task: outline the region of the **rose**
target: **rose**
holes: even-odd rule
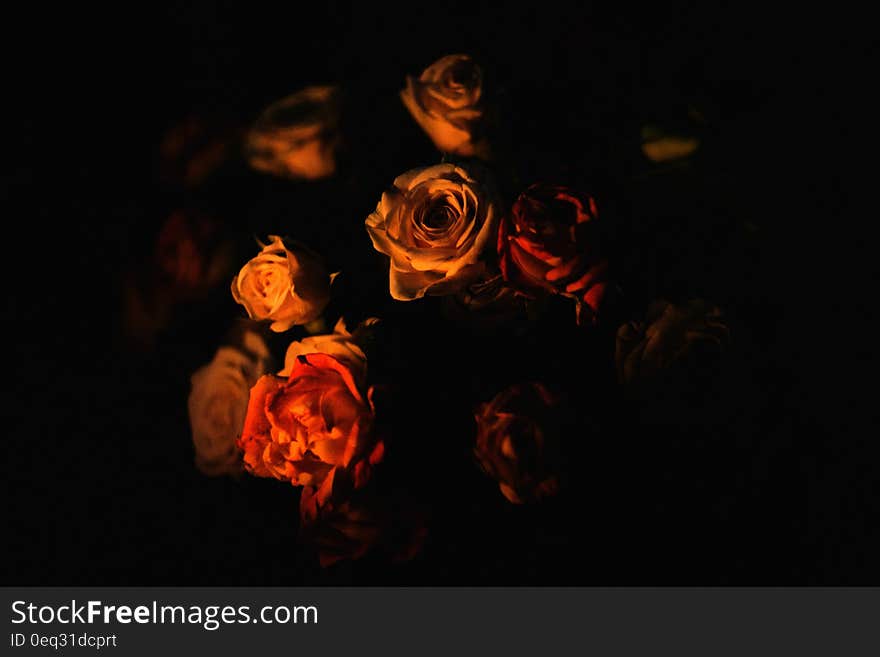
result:
[[[318,549],[319,562],[322,567],[327,567],[341,560],[361,558],[380,541],[382,533],[381,523],[369,506],[358,505],[351,500],[345,500],[338,503],[332,502],[323,507],[316,502],[316,489],[307,486],[303,491],[301,502],[300,521],[304,534]]]
[[[700,300],[693,300],[681,305],[676,305],[664,300],[657,300],[648,307],[645,322],[632,321],[620,327],[617,333],[615,358],[620,383],[629,383],[653,378],[676,364],[685,362],[703,349],[716,350],[722,346],[729,336],[728,328],[723,321],[720,309]]]
[[[279,376],[288,376],[299,356],[315,353],[321,353],[330,355],[346,365],[360,384],[366,380],[367,358],[357,341],[364,339],[366,332],[380,320],[376,318],[369,318],[359,325],[352,334],[348,331],[343,318],[339,318],[332,334],[317,335],[306,337],[299,341],[293,341],[289,346],[286,353],[284,369],[279,372]]]
[[[288,248],[279,236],[270,236],[270,244],[262,246],[261,252],[246,264],[232,281],[231,290],[236,302],[243,305],[252,320],[272,320],[271,330],[282,333],[294,325],[306,324],[318,318],[330,300],[330,286],[333,276],[329,275],[321,259],[304,245],[296,244]]]
[[[195,188],[205,183],[227,163],[236,153],[243,132],[237,124],[219,116],[212,116],[192,114],[172,127],[162,137],[159,147],[159,177],[171,185],[189,188]]]
[[[350,368],[330,355],[314,353],[298,356],[287,378],[271,375],[261,377],[251,390],[246,419],[239,445],[244,452],[244,460],[247,470],[254,475],[290,481],[293,485],[309,485],[319,488],[336,468],[342,468],[351,479],[355,488],[363,487],[370,475],[371,467],[383,458],[384,444],[373,431],[374,414],[371,388],[364,396]]]
[[[424,70],[418,79],[408,76],[406,88],[400,92],[400,97],[409,112],[440,150],[466,157],[473,157],[484,145],[475,143],[476,130],[483,117],[484,112],[481,101],[482,93],[482,70],[469,55],[457,54],[443,57]]]
[[[242,470],[241,456],[236,444],[243,428],[250,388],[265,371],[269,355],[266,345],[258,334],[248,331],[243,336],[241,348],[223,347],[218,349],[212,361],[195,372],[191,378],[191,390],[188,401],[188,408],[197,468],[206,475],[236,474]]]
[[[174,296],[184,297],[201,293],[213,287],[231,272],[231,244],[219,235],[220,230],[215,220],[208,216],[185,210],[175,210],[170,214],[160,230],[155,247],[155,259],[158,271],[163,281],[170,285]],[[163,296],[167,296],[167,290],[163,290]]]
[[[337,469],[326,478],[320,489],[308,486],[304,487],[300,499],[300,537],[317,548],[320,565],[326,567],[345,559],[358,559],[375,548],[382,548],[397,561],[413,559],[423,546],[427,531],[424,514],[418,505],[411,497],[401,494],[379,495],[373,484],[361,490],[352,490],[350,481]]]
[[[605,293],[607,262],[599,256],[596,230],[597,210],[594,198],[562,186],[535,184],[521,193],[513,205],[510,214],[500,221],[498,237],[498,249],[502,274],[505,280],[522,295],[533,298],[548,294],[557,294],[575,299],[577,324],[583,323],[587,314],[594,318]]]
[[[561,461],[559,440],[560,434],[554,425],[559,399],[541,383],[528,383],[512,386],[496,395],[490,402],[479,405],[476,411],[477,432],[474,453],[483,470],[498,482],[501,492],[510,502],[518,504],[551,496],[558,492]]]
[[[339,131],[340,101],[338,88],[330,86],[317,86],[306,88],[271,105],[261,114],[246,137],[245,155],[250,165],[255,169],[281,177],[309,179],[313,180],[331,176],[336,170],[336,150],[340,140]]]
[[[138,263],[128,271],[124,282],[123,299],[123,319],[126,336],[145,347],[153,343],[159,332],[171,319],[175,305],[205,296],[230,275],[233,265],[233,246],[214,217],[189,209],[176,209],[169,214],[159,230],[149,259]]]
[[[479,279],[485,268],[480,256],[495,234],[497,212],[491,193],[464,169],[451,163],[411,170],[396,179],[392,190],[384,193],[375,211],[366,218],[366,227],[375,248],[390,257],[390,294],[397,300],[413,300],[424,296],[453,294]]]
[[[506,285],[500,273],[487,275],[477,282],[468,286],[459,293],[444,298],[443,312],[446,319],[460,324],[474,334],[489,334],[502,329],[508,332],[517,330],[516,324],[526,318],[526,308],[522,298]]]

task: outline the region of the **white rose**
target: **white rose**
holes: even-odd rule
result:
[[[375,211],[366,218],[366,227],[375,248],[390,257],[390,294],[397,300],[413,300],[426,295],[446,295],[458,292],[481,276],[485,268],[480,259],[487,246],[494,244],[496,237],[497,210],[491,195],[463,168],[449,163],[408,171],[396,179],[392,190],[384,193]]]
[[[408,75],[406,88],[400,92],[400,98],[413,117],[441,151],[455,154],[465,157],[471,157],[483,150],[483,146],[475,142],[476,132],[484,113],[481,102],[482,92],[482,70],[469,56],[462,54],[444,56],[426,69],[417,79]]]
[[[285,355],[284,369],[279,372],[279,376],[289,376],[291,370],[295,361],[298,356],[319,353],[330,355],[347,365],[357,380],[362,383],[366,380],[367,358],[359,345],[358,340],[368,328],[380,320],[373,318],[368,319],[357,327],[353,334],[346,329],[344,319],[340,318],[331,334],[309,336],[299,341],[295,341],[290,344]]]
[[[340,140],[338,123],[340,111],[339,90],[331,86],[309,87],[270,105],[257,120],[246,137],[245,154],[249,164],[255,169],[281,177],[315,180],[331,176],[336,170],[336,149]]]
[[[202,473],[213,476],[239,473],[242,469],[242,462],[236,442],[242,431],[248,403],[250,389],[259,377],[265,373],[268,356],[268,350],[262,339],[256,333],[248,332],[244,336],[243,349],[232,347],[221,347],[216,353],[212,361],[195,372],[191,378],[191,390],[188,402],[188,409],[194,447],[196,465]]]
[[[243,306],[252,320],[272,320],[271,331],[280,332],[288,330],[291,326],[306,324],[318,318],[330,301],[330,284],[333,277],[329,275],[320,257],[303,245],[297,244],[288,249],[280,237],[270,236],[271,243],[264,246],[257,256],[244,265],[232,282],[231,289],[234,300]]]

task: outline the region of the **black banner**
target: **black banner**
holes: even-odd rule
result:
[[[489,655],[613,654],[776,655],[807,654],[836,655],[877,654],[880,589],[757,589],[513,588],[3,588],[6,628],[3,654],[87,654],[142,655],[181,654],[230,655],[257,650],[283,651],[287,654],[473,655],[483,653]]]

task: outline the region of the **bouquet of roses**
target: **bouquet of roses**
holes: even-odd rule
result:
[[[416,77],[408,77],[399,97],[403,107],[439,152],[439,163],[399,162],[402,173],[375,192],[378,203],[361,214],[367,233],[361,244],[366,258],[370,242],[387,275],[386,297],[395,305],[438,303],[430,330],[459,345],[478,341],[486,354],[497,336],[513,349],[514,364],[506,353],[494,364],[470,359],[481,398],[465,410],[473,420],[463,436],[477,466],[512,504],[540,503],[577,485],[576,468],[570,467],[598,429],[571,421],[572,413],[590,401],[590,392],[578,382],[585,371],[598,380],[606,359],[613,361],[617,382],[633,400],[647,400],[693,375],[693,363],[711,363],[729,337],[720,308],[701,299],[655,300],[636,317],[624,317],[628,292],[615,275],[613,217],[603,207],[601,190],[549,180],[522,180],[512,175],[507,146],[497,135],[498,108],[484,86],[484,69],[467,54],[442,57]],[[403,380],[374,381],[371,346],[388,339],[399,316],[384,317],[378,308],[356,323],[348,321],[349,310],[333,303],[338,286],[355,274],[343,265],[335,272],[290,224],[284,234],[261,236],[256,251],[231,280],[231,297],[247,313],[211,361],[193,374],[189,410],[197,467],[206,475],[247,475],[278,480],[299,489],[300,535],[318,550],[322,566],[380,549],[396,558],[414,557],[430,532],[430,516],[415,497],[387,492],[377,483],[401,462],[389,457],[415,437],[395,430],[401,390],[409,405],[420,403],[404,389],[415,382]],[[343,89],[312,86],[270,106],[248,129],[233,134],[252,169],[280,180],[331,181],[345,152]],[[653,163],[688,158],[699,145],[695,138],[678,138],[648,130],[642,151]],[[558,359],[548,365],[535,348],[548,335],[557,340]],[[459,367],[442,353],[425,366],[441,381],[439,369]],[[408,413],[437,413],[427,393],[423,409],[409,407]],[[230,259],[229,251],[215,247],[224,264]],[[576,354],[566,370],[566,353]]]

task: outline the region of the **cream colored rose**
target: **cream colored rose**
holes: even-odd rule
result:
[[[485,268],[480,259],[486,247],[494,244],[497,220],[497,209],[489,191],[463,168],[448,163],[413,170],[399,176],[394,182],[393,189],[384,193],[376,209],[366,220],[366,227],[375,248],[390,257],[390,293],[394,299],[406,301],[429,295],[453,294],[479,279]]]
[[[329,301],[332,276],[328,274],[321,258],[303,245],[297,244],[288,249],[280,237],[270,235],[270,244],[263,246],[261,252],[246,264],[232,281],[231,290],[234,300],[245,308],[251,320],[272,320],[271,330],[282,333],[292,326],[306,324],[318,318]]]
[[[358,326],[353,333],[347,330],[344,319],[340,318],[331,334],[317,335],[307,337],[291,343],[286,352],[284,369],[279,372],[279,376],[289,376],[290,372],[297,357],[314,353],[322,353],[332,356],[347,365],[357,380],[362,383],[366,380],[367,358],[358,343],[369,327],[380,321],[376,318],[369,318]]]
[[[244,422],[251,388],[259,377],[265,373],[269,355],[267,347],[260,336],[252,332],[247,332],[244,337],[243,348],[221,347],[216,353],[212,361],[195,372],[191,378],[191,390],[188,402],[189,417],[195,451],[195,463],[199,470],[208,476],[239,473],[243,468],[241,455],[235,441],[240,437]]]
[[[340,141],[339,126],[340,104],[338,88],[330,86],[316,86],[307,88],[272,104],[259,117],[247,135],[245,145],[245,155],[250,166],[257,170],[281,177],[307,179],[314,180],[331,176],[336,170],[336,150]]]
[[[408,75],[406,88],[400,92],[401,99],[413,117],[441,151],[455,154],[465,157],[471,157],[484,149],[477,138],[477,132],[484,113],[482,102],[482,71],[470,56],[462,54],[444,56],[426,69],[417,79]]]

